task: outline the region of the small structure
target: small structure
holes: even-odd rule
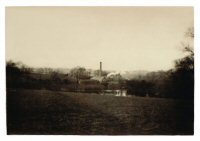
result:
[[[115,96],[127,96],[127,90],[121,89],[123,90],[115,90],[116,94]]]
[[[95,76],[90,79],[95,80],[96,80],[100,82],[101,83],[104,79],[105,81],[105,78],[102,74],[102,62],[100,62],[99,75],[97,76]]]

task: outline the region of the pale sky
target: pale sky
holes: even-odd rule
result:
[[[54,67],[71,68],[77,66],[82,66],[88,68],[95,69],[99,69],[99,62],[102,61],[104,70],[148,70],[152,71],[157,70],[166,70],[173,67],[173,61],[183,56],[183,53],[180,48],[180,42],[184,40],[184,32],[193,25],[194,20],[193,9],[192,7],[6,7],[6,59],[9,60],[20,61],[29,66],[34,67]]]

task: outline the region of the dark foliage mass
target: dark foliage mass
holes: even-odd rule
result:
[[[146,80],[137,81],[139,80],[132,80],[127,82],[128,88],[128,93],[133,94],[137,96],[153,96],[155,93],[154,86],[155,88],[154,83],[145,81]]]
[[[127,87],[128,93],[132,95],[143,96],[159,97],[172,98],[180,98],[189,99],[187,98],[193,99],[194,97],[194,69],[189,69],[191,68],[183,66],[185,67],[184,68],[180,67],[175,67],[177,68],[164,72],[152,72],[137,79],[128,80],[127,83]],[[180,62],[184,61],[184,57]]]
[[[60,73],[55,71],[51,71],[47,73],[42,73],[34,72],[32,68],[24,67],[20,67],[25,65],[17,63],[15,63],[11,61],[8,61],[6,65],[6,82],[8,90],[9,88],[22,89],[20,88],[30,89],[42,89],[57,90],[61,90],[61,89],[64,85],[73,84],[75,84],[76,83],[74,79],[70,79],[63,74]],[[68,88],[68,89],[72,90],[76,89],[74,85],[73,86],[69,85]]]

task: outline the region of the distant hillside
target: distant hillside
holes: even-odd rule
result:
[[[145,76],[148,72],[149,74],[149,71],[139,70],[135,71],[126,71],[122,73],[120,73],[122,77],[129,80],[132,79],[139,79],[143,76]]]
[[[69,73],[71,69],[67,68],[56,68],[58,69],[54,69],[57,71],[64,74],[68,74]]]

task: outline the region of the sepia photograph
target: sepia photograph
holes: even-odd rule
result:
[[[10,135],[194,135],[194,8],[190,6],[156,6],[154,7],[146,6],[47,6],[7,6],[5,10],[6,78],[6,102],[7,134]]]

